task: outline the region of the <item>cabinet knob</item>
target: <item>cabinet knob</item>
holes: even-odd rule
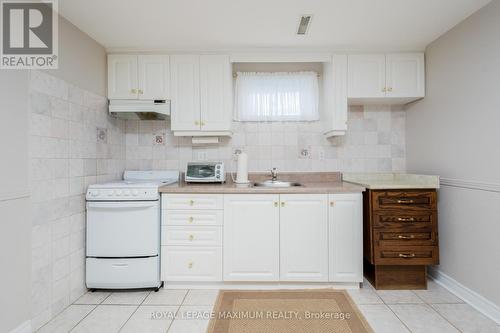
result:
[[[393,89],[390,87],[387,89],[389,92],[392,92]]]
[[[131,89],[131,93],[134,94],[138,93],[137,92],[137,90],[135,89]]]
[[[194,200],[190,200],[189,203],[190,206],[193,206],[194,204]]]
[[[281,207],[285,207],[285,202],[281,202]]]
[[[274,207],[278,207],[279,203],[278,205],[278,202],[274,202]]]
[[[194,235],[190,234],[192,235],[189,235],[189,241],[193,241],[194,239]]]
[[[196,121],[194,122],[196,126],[199,126],[200,124],[200,122],[198,121]]]
[[[143,90],[139,89],[138,92],[139,94],[143,94]]]
[[[382,90],[382,92],[387,92],[387,88],[385,86]]]
[[[194,264],[191,260],[189,263],[188,261],[188,268],[191,269],[192,269]]]
[[[333,207],[334,205],[334,201],[330,201],[330,207]]]
[[[201,121],[200,124],[201,126],[205,126],[205,122],[203,121]]]
[[[194,219],[193,217],[189,217],[188,220],[189,223],[193,223]]]

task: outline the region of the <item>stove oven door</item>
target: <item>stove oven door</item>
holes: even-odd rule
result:
[[[159,255],[160,237],[160,211],[159,200],[155,201],[133,201],[111,202],[87,202],[87,220],[86,249],[87,257],[106,258],[120,258],[143,257],[155,256]]]

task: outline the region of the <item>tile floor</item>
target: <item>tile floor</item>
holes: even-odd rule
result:
[[[211,311],[217,296],[218,290],[169,290],[163,289],[156,293],[147,291],[108,292],[98,291],[84,295],[37,332],[44,333],[88,332],[97,333],[103,332],[108,333],[118,332],[125,333],[192,333],[205,332],[209,321],[205,315]],[[500,333],[500,326],[495,323],[434,282],[429,280],[429,288],[425,291],[410,291],[406,290],[390,291],[377,291],[366,281],[361,289],[348,291],[376,333],[445,333],[449,332],[476,333]]]

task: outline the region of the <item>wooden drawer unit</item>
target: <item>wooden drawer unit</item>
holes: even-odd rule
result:
[[[222,246],[222,228],[217,226],[198,226],[194,227],[178,226],[162,226],[162,245],[183,246]]]
[[[396,246],[405,246],[409,245],[426,246],[432,246],[437,244],[436,233],[430,231],[426,232],[410,232],[404,231],[400,232],[390,231],[379,231],[375,230],[374,235],[375,247]]]
[[[377,247],[375,251],[375,259],[374,257],[375,264],[390,265],[434,265],[439,264],[438,253],[438,248],[435,246],[388,246],[384,247]]]
[[[197,210],[219,210],[223,209],[223,194],[162,194],[162,209],[166,209],[171,210],[171,209],[180,210],[184,209]]]
[[[434,265],[439,263],[437,207],[437,194],[435,190],[407,189],[403,190],[367,190],[364,194],[364,212],[363,224],[364,254],[365,262],[364,267],[365,275],[374,285],[378,289],[425,289],[427,285],[426,278],[426,265]]]
[[[223,210],[162,210],[162,225],[185,226],[196,226],[223,225]]]
[[[392,210],[374,211],[372,215],[373,228],[382,228],[386,229],[389,228],[404,229],[409,228],[430,230],[436,227],[437,213],[431,210],[423,211],[412,211],[401,209],[399,210]]]
[[[162,266],[161,275],[162,281],[191,281],[222,281],[222,247],[197,247],[175,246],[162,246]]]
[[[373,210],[399,209],[407,211],[420,210],[429,210],[436,209],[436,195],[435,191],[410,190],[406,191],[371,191],[372,198]]]

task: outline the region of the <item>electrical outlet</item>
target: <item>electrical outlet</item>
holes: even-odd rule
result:
[[[299,148],[299,154],[298,158],[301,159],[310,159],[311,157],[311,147],[310,146],[303,148]]]
[[[98,127],[97,130],[97,135],[96,133],[97,138],[97,142],[103,143],[107,143],[107,129]]]

